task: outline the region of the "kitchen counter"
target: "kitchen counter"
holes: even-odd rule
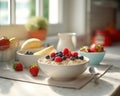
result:
[[[114,45],[110,47],[106,47],[106,54],[104,60],[102,61],[100,66],[95,66],[98,67],[103,67],[103,68],[109,65],[113,65],[113,66],[104,76],[100,78],[99,83],[100,84],[95,84],[93,81],[91,82],[81,89],[73,89],[57,87],[42,85],[28,83],[16,81],[0,78],[0,96],[111,96],[111,95],[120,85],[120,52],[120,44],[114,44]],[[1,66],[0,68],[2,69],[7,66],[8,62],[0,62]],[[117,94],[116,96],[118,96]]]

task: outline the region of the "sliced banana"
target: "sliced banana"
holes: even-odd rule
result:
[[[47,47],[39,51],[34,53],[33,55],[37,55],[44,56],[50,54],[51,52],[55,52],[57,50],[53,47],[55,46],[50,46],[48,47]]]
[[[43,44],[41,40],[36,38],[31,38],[27,40],[21,45],[20,51],[21,49],[23,51],[24,50],[36,48],[41,48]]]

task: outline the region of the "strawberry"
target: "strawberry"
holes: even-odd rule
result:
[[[36,77],[38,75],[39,71],[40,70],[38,65],[36,64],[32,64],[29,69],[29,73],[30,72],[32,76]]]
[[[9,39],[4,36],[5,37],[1,37],[0,40],[0,50],[4,50],[9,48],[10,47],[10,43]]]
[[[90,51],[93,52],[103,52],[104,51],[104,47],[102,45],[98,44],[92,44],[90,47]]]
[[[17,71],[22,71],[23,70],[23,66],[22,63],[18,62],[15,62],[13,65],[14,70]]]

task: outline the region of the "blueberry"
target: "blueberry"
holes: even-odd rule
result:
[[[47,59],[50,59],[50,56],[48,55],[44,57]]]
[[[82,60],[84,60],[84,56],[79,56],[78,58]]]
[[[71,55],[70,60],[74,61],[75,59],[76,58],[72,56]]]
[[[75,59],[79,59],[78,56],[75,56]]]
[[[29,51],[26,51],[25,54],[28,55],[33,55],[33,52]]]
[[[60,51],[56,53],[56,55],[62,57],[63,55],[61,51]]]
[[[62,60],[66,60],[66,57],[64,56],[62,56]]]

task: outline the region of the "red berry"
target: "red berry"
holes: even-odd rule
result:
[[[91,52],[90,47],[89,49],[88,47],[87,52]]]
[[[16,71],[22,71],[23,70],[23,66],[22,63],[18,62],[14,63],[13,67],[15,70]]]
[[[50,55],[51,59],[53,57],[55,57],[56,53],[54,52],[53,51]]]
[[[30,72],[33,77],[34,75],[34,77],[38,75],[39,71],[39,66],[36,64],[32,64],[29,69],[29,73]]]
[[[77,57],[78,56],[78,52],[71,52],[71,55],[75,57]]]
[[[9,39],[5,37],[1,37],[0,40],[0,50],[4,50],[9,48],[10,47],[10,43]]]
[[[65,55],[66,58],[70,58],[72,55],[70,51],[69,53]]]
[[[62,62],[62,58],[60,56],[56,56],[58,57],[55,57],[55,62]]]
[[[69,54],[70,50],[68,48],[64,48],[63,51],[63,53],[64,55]]]

